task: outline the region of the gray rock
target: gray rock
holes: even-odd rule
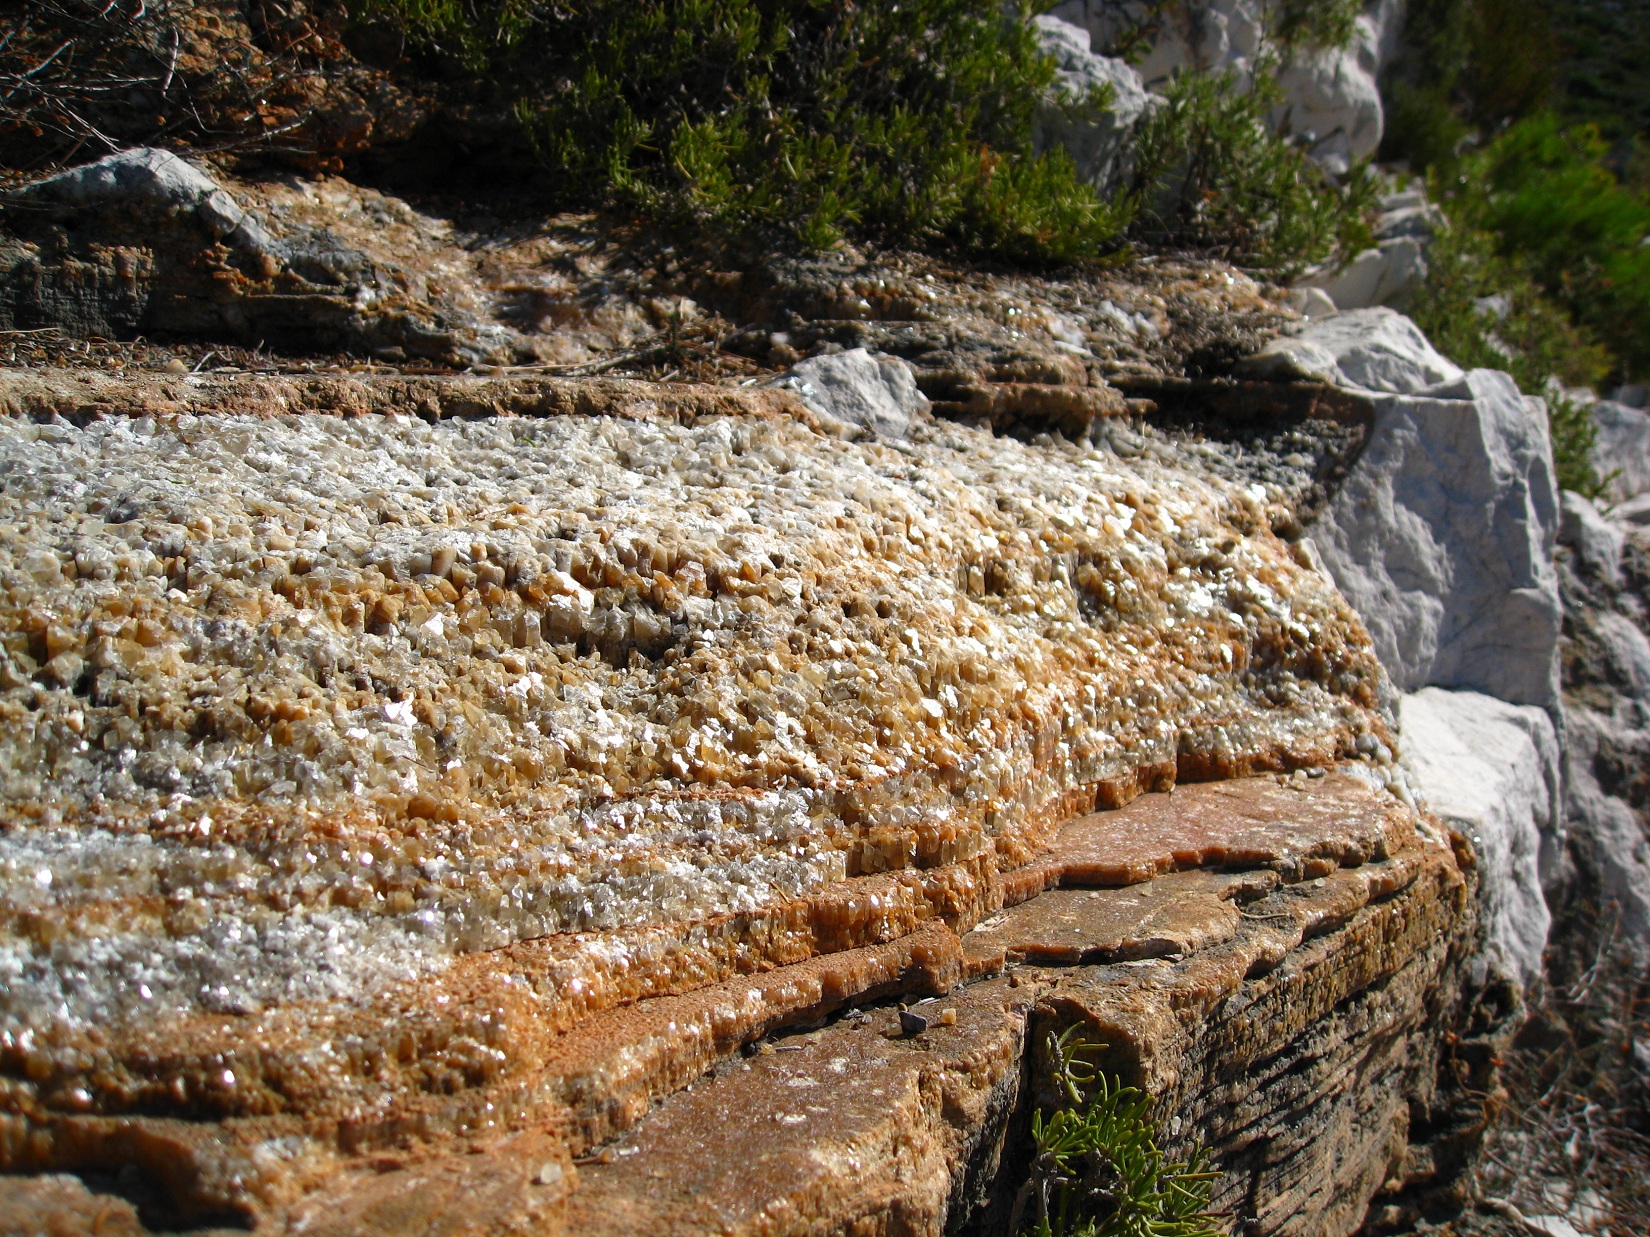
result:
[[[1620,402],[1600,400],[1591,405],[1590,411],[1597,435],[1593,456],[1594,467],[1601,478],[1607,478],[1607,493],[1618,502],[1650,490],[1650,413]]]
[[[1560,605],[1552,560],[1559,510],[1545,416],[1502,372],[1477,370],[1426,395],[1392,395],[1375,400],[1375,421],[1357,465],[1310,531],[1338,587],[1364,619],[1383,663],[1401,691],[1432,685],[1480,691],[1517,704],[1557,705]],[[1308,329],[1333,328],[1358,314],[1343,314]]]
[[[812,412],[887,438],[902,438],[908,433],[912,416],[928,407],[929,402],[917,387],[911,366],[898,358],[858,348],[804,359],[774,381],[773,385],[796,391]]]
[[[1364,251],[1342,270],[1321,272],[1302,281],[1303,285],[1322,289],[1340,310],[1349,310],[1403,303],[1421,287],[1428,273],[1423,240],[1415,235],[1399,235],[1381,240],[1378,246]]]
[[[1515,706],[1476,692],[1453,692],[1430,687],[1402,698],[1400,716],[1403,760],[1427,805],[1471,840],[1479,861],[1480,901],[1488,958],[1501,972],[1530,986],[1540,977],[1550,918],[1543,888],[1543,871],[1553,869],[1564,841],[1559,747],[1551,718],[1540,708]]]
[[[1043,151],[1063,147],[1071,156],[1081,178],[1104,189],[1123,177],[1134,125],[1152,104],[1138,72],[1124,61],[1091,52],[1089,31],[1057,17],[1045,15],[1033,19],[1042,50],[1053,57],[1058,67],[1056,82],[1057,101],[1082,100],[1094,89],[1110,88],[1110,101],[1105,112],[1094,117],[1070,117],[1057,105],[1041,109],[1032,135],[1036,149]]]
[[[12,201],[51,208],[69,213],[127,210],[139,215],[163,217],[190,215],[214,237],[257,253],[282,254],[283,248],[268,233],[257,218],[242,209],[235,199],[201,170],[171,152],[155,148],[131,148],[25,186],[10,195]]]
[[[1398,21],[1396,0],[1376,0],[1358,18],[1354,36],[1346,48],[1296,54],[1277,74],[1284,97],[1273,124],[1306,142],[1313,157],[1334,174],[1344,173],[1353,162],[1373,154],[1380,142],[1384,122],[1376,75],[1395,38]],[[1125,32],[1146,22],[1156,22],[1161,33],[1139,64],[1139,72],[1148,89],[1159,89],[1180,71],[1215,72],[1230,70],[1244,84],[1262,57],[1272,51],[1265,36],[1268,5],[1262,0],[1181,0],[1166,7],[1137,0],[1066,0],[1051,9],[1051,15],[1088,30],[1096,47],[1106,48]]]
[[[456,305],[406,293],[417,282],[392,263],[374,260],[322,228],[292,228],[279,238],[204,170],[166,150],[139,148],[120,152],[0,195],[0,329],[56,327],[71,334],[119,338],[152,333],[230,340],[294,351],[397,351],[403,355],[473,362],[508,359],[514,334]]]
[[[1620,527],[1606,520],[1590,500],[1574,491],[1564,491],[1561,496],[1561,520],[1559,540],[1580,555],[1590,570],[1608,583],[1610,587],[1619,587],[1622,582],[1621,562],[1625,543],[1625,533]]]
[[[1334,175],[1345,175],[1357,161],[1371,156],[1379,146],[1384,126],[1383,108],[1376,78],[1376,43],[1378,35],[1364,18],[1348,47],[1297,52],[1279,71],[1276,78],[1285,98],[1279,127],[1307,141],[1312,157]]]
[[[1294,336],[1276,338],[1246,362],[1246,369],[1261,376],[1304,377],[1375,392],[1416,393],[1463,378],[1463,370],[1436,351],[1414,322],[1392,309],[1377,307],[1349,311],[1312,322]]]
[[[1608,792],[1598,778],[1601,756],[1607,752],[1616,760],[1629,753],[1641,760],[1650,749],[1650,735],[1630,724],[1623,710],[1614,715],[1585,708],[1565,709],[1565,770],[1569,833],[1588,879],[1585,894],[1606,917],[1605,931],[1612,917],[1639,968],[1650,968],[1650,847],[1638,812],[1628,800]]]
[[[1592,630],[1602,649],[1607,666],[1627,688],[1629,694],[1636,700],[1650,703],[1650,637],[1625,614],[1614,610],[1599,610],[1592,616]]]
[[[1383,240],[1400,237],[1412,237],[1428,241],[1444,223],[1444,217],[1438,208],[1423,202],[1419,204],[1402,206],[1383,210],[1374,228],[1376,239]]]

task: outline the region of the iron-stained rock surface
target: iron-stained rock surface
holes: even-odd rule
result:
[[[304,1232],[587,1231],[604,1174],[575,1163],[747,1042],[863,1004],[943,995],[958,987],[956,1061],[867,1060],[905,1099],[865,1109],[887,1128],[862,1143],[851,1104],[832,1116],[864,1170],[856,1216],[928,1232],[983,1203],[1024,1054],[1025,1000],[993,1005],[991,973],[1023,961],[1185,967],[1195,1000],[1125,968],[1092,980],[1191,1010],[1301,962],[1334,977],[1288,994],[1273,1030],[1245,1019],[1255,1060],[1324,1030],[1365,988],[1408,973],[1379,1044],[1410,1045],[1418,1003],[1453,1000],[1452,950],[1470,929],[1454,859],[1384,785],[1394,746],[1369,637],[1329,583],[1270,530],[1289,516],[1281,488],[1224,480],[1197,457],[1016,441],[917,415],[904,442],[852,442],[826,433],[791,394],[604,384],[410,380],[144,384],[125,401],[106,383],[6,377],[0,426],[0,1166],[13,1173],[81,1172],[87,1185],[37,1175],[6,1179],[7,1207],[94,1207],[112,1180],[147,1224],[232,1222]],[[1144,1078],[1192,1114],[1215,1113],[1199,1089],[1231,1084],[1198,1027],[1151,1023],[1152,1051],[1208,1078]],[[811,1186],[755,1228],[820,1232],[857,1222]],[[1353,929],[1375,904],[1402,907],[1405,927]],[[1056,885],[1139,883],[1155,893],[1054,891]],[[1243,778],[1139,799],[1178,781]],[[1385,1122],[1398,1101],[1355,1096]]]

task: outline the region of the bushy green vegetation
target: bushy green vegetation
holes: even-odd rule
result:
[[[516,114],[564,204],[618,203],[657,216],[734,229],[779,229],[809,247],[824,247],[851,233],[905,244],[943,239],[967,249],[1032,259],[1069,260],[1099,257],[1127,222],[1127,204],[1106,201],[1079,180],[1065,153],[1033,154],[1030,139],[1036,110],[1054,80],[1054,63],[1041,53],[1026,11],[1004,9],[998,0],[911,0],[856,5],[814,0],[360,0],[362,18],[397,24],[420,54],[453,76],[481,83]],[[1071,101],[1076,110],[1104,106],[1103,97]]]
[[[1415,0],[1405,20],[1406,51],[1395,76],[1384,84],[1389,125],[1381,156],[1405,161],[1425,175],[1452,226],[1429,250],[1430,277],[1413,314],[1442,350],[1462,364],[1489,364],[1510,370],[1526,392],[1547,394],[1550,380],[1599,388],[1650,374],[1650,164],[1643,156],[1644,125],[1650,121],[1650,89],[1630,48],[1650,44],[1650,14],[1641,6],[1588,6],[1576,0]],[[1584,409],[1560,397],[1550,400],[1554,446],[1562,485],[1593,494],[1601,488],[1590,461],[1593,431]],[[1504,296],[1492,315],[1482,312],[1483,299]]]
[[[1387,125],[1379,157],[1384,161],[1408,161],[1416,170],[1435,169],[1451,170],[1464,143],[1476,133],[1491,133],[1510,120],[1530,114],[1552,101],[1555,52],[1547,17],[1549,0],[1415,0],[1406,7],[1402,53],[1383,85]]]
[[[1373,205],[1373,185],[1361,167],[1344,183],[1334,182],[1297,146],[1272,133],[1265,120],[1280,98],[1268,66],[1262,66],[1252,87],[1241,88],[1232,74],[1181,74],[1169,85],[1163,104],[1148,116],[1141,129],[1131,192],[1142,209],[1134,234],[1152,242],[1212,251],[1241,264],[1289,275],[1332,256],[1354,254],[1371,243],[1366,218]]]
[[[1556,467],[1561,486],[1595,497],[1604,488],[1591,459],[1596,432],[1584,407],[1549,389],[1552,378],[1565,386],[1606,387],[1612,378],[1643,374],[1650,365],[1650,251],[1642,242],[1650,233],[1650,201],[1619,182],[1606,165],[1598,135],[1585,127],[1565,130],[1550,113],[1538,113],[1459,162],[1453,181],[1434,175],[1434,189],[1444,202],[1453,226],[1429,250],[1429,279],[1413,315],[1437,346],[1459,363],[1507,368],[1527,393],[1547,394]]]
[[[1566,129],[1545,111],[1515,125],[1482,148],[1452,162],[1453,176],[1434,171],[1431,192],[1443,204],[1452,224],[1430,247],[1428,283],[1413,305],[1413,316],[1439,349],[1462,365],[1485,365],[1508,370],[1527,393],[1548,395],[1555,456],[1561,486],[1592,495],[1602,488],[1591,461],[1593,426],[1584,409],[1550,392],[1550,382],[1606,389],[1612,381],[1644,374],[1650,365],[1650,247],[1650,201],[1618,180],[1605,164],[1602,142],[1586,127]]]
[[[1267,270],[1309,264],[1343,245],[1359,200],[1324,179],[1303,155],[1262,123],[1275,98],[1266,73],[1252,90],[1227,79],[1184,78],[1148,124],[1135,179],[1108,197],[1081,181],[1065,152],[1035,153],[1032,129],[1054,83],[1055,65],[1041,51],[1029,18],[1048,0],[870,0],[856,5],[834,0],[353,0],[358,22],[393,29],[407,44],[422,76],[443,79],[513,115],[541,162],[556,206],[614,205],[718,231],[784,235],[806,248],[824,248],[849,235],[895,244],[943,244],[1010,259],[1064,262],[1104,258],[1135,238],[1200,248]],[[1284,0],[1276,17],[1291,39],[1313,44],[1345,38],[1357,6],[1349,0]],[[1108,102],[1098,93],[1059,105],[1093,114]]]
[[[1276,0],[1266,12],[1267,28],[1271,37],[1284,48],[1309,48],[1344,47],[1354,35],[1356,18],[1364,7],[1361,0]]]
[[[1191,1163],[1170,1163],[1158,1146],[1148,1097],[1095,1070],[1082,1056],[1089,1048],[1072,1027],[1061,1035],[1048,1037],[1048,1052],[1066,1102],[1045,1119],[1041,1112],[1034,1115],[1032,1131],[1036,1152],[1032,1176],[1022,1191],[1013,1218],[1015,1229],[1026,1237],[1220,1237],[1225,1232],[1208,1210],[1214,1174],[1205,1170],[1199,1156]]]
[[[1467,190],[1455,194],[1456,214],[1471,226],[1495,236],[1501,255],[1518,258],[1545,292],[1610,349],[1623,374],[1637,376],[1650,372],[1650,212],[1650,197],[1623,183],[1607,164],[1608,146],[1590,125],[1565,125],[1549,111],[1521,120],[1463,163]]]

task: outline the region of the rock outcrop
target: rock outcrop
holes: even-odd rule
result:
[[[501,379],[167,379],[134,383],[8,378],[0,557],[4,798],[0,1144],[5,1207],[16,1212],[311,1232],[697,1230],[954,1227],[1010,1196],[1044,1030],[1078,1021],[1105,1032],[1118,1072],[1152,1090],[1173,1138],[1210,1144],[1252,1232],[1353,1232],[1373,1191],[1448,1187],[1482,1110],[1449,1088],[1492,1065],[1442,1068],[1440,1025],[1477,1035],[1471,853],[1403,803],[1375,652],[1346,602],[1271,528],[1288,523],[1282,488],[1226,478],[1221,457],[1045,440],[1041,446],[917,417],[902,438],[846,442],[791,392]],[[798,1055],[733,1056],[778,1030],[821,1027]],[[886,1039],[890,1001],[932,998],[914,1040]]]
[[[1379,3],[1358,16],[1351,42],[1340,48],[1297,47],[1286,54],[1277,76],[1284,102],[1273,122],[1308,145],[1314,157],[1336,174],[1344,173],[1357,161],[1371,156],[1379,145],[1383,128],[1383,111],[1376,76],[1396,18],[1390,5]],[[1158,88],[1179,71],[1234,72],[1241,82],[1266,57],[1279,55],[1267,23],[1277,16],[1255,0],[1190,0],[1158,6],[1110,3],[1106,0],[1064,0],[1051,9],[1051,15],[1089,31],[1096,50],[1110,47],[1122,34],[1143,29],[1154,36],[1137,69],[1148,88]]]
[[[948,996],[912,1006],[928,1026],[905,1035],[893,1010],[855,1012],[728,1067],[664,1104],[585,1168],[569,1209],[570,1228],[593,1233],[787,1230],[808,1214],[823,1230],[988,1231],[1007,1220],[1026,1155],[1024,1123],[1033,1107],[1058,1103],[1046,1053],[1047,1035],[1076,1025],[1091,1042],[1107,1044],[1102,1067],[1157,1096],[1175,1147],[1202,1142],[1227,1169],[1217,1203],[1256,1233],[1347,1234],[1363,1223],[1367,1199],[1428,1152],[1407,1142],[1414,1111],[1446,1126],[1460,1097],[1439,1084],[1440,1057],[1413,1034],[1424,1020],[1459,1015],[1441,980],[1457,963],[1446,944],[1467,905],[1467,883],[1447,848],[1413,839],[1381,859],[1293,883],[1268,861],[1256,818],[1330,815],[1367,830],[1393,801],[1334,775],[1307,788],[1255,779],[1146,796],[1122,811],[1081,819],[1062,833],[1046,863],[1098,846],[1128,867],[1135,835],[1249,831],[1252,850],[1224,857],[1227,872],[1182,871],[1118,889],[1078,858],[1057,887],[994,916],[962,938],[970,982]],[[1365,1075],[1356,1091],[1335,1082],[1346,1070]]]
[[[1428,807],[1471,841],[1478,864],[1487,961],[1528,989],[1539,985],[1551,918],[1543,886],[1556,885],[1564,851],[1564,810],[1559,748],[1552,720],[1541,708],[1512,705],[1477,692],[1452,692],[1431,686],[1404,698],[1400,714],[1405,760]]]
[[[1543,407],[1523,396],[1507,374],[1482,369],[1465,374],[1436,353],[1411,322],[1390,310],[1371,309],[1311,322],[1298,334],[1270,345],[1249,363],[1258,371],[1318,374],[1350,387],[1381,393],[1372,400],[1375,420],[1356,469],[1313,526],[1312,537],[1325,565],[1366,623],[1389,673],[1403,692],[1431,685],[1477,691],[1517,704],[1557,707],[1560,604],[1551,558],[1558,531],[1558,499]]]
[[[480,360],[509,343],[506,330],[478,331],[420,276],[343,243],[327,228],[296,228],[280,236],[202,169],[163,149],[126,150],[15,190],[0,201],[0,328],[9,329],[63,328],[74,334],[122,338],[150,331],[314,351],[345,349],[445,360]]]
[[[1104,91],[1107,103],[1101,114],[1073,119],[1060,108],[1048,108],[1039,118],[1034,144],[1039,151],[1063,148],[1072,158],[1081,177],[1105,190],[1113,189],[1128,171],[1128,153],[1135,126],[1152,105],[1153,97],[1146,90],[1138,72],[1124,60],[1094,53],[1088,29],[1047,13],[1033,19],[1042,48],[1058,64],[1056,87],[1060,103],[1082,102]]]
[[[1573,868],[1554,899],[1576,925],[1571,949],[1624,947],[1639,969],[1650,966],[1650,800],[1644,770],[1650,767],[1650,540],[1650,529],[1609,519],[1582,495],[1568,493],[1557,570],[1564,596],[1565,780],[1569,841],[1567,857]]]
[[[1507,375],[1483,370],[1464,373],[1436,352],[1412,322],[1388,308],[1339,313],[1279,338],[1245,362],[1252,374],[1314,376],[1367,396],[1373,422],[1356,464],[1308,529],[1318,558],[1366,623],[1393,683],[1406,694],[1400,711],[1403,747],[1421,800],[1473,840],[1479,856],[1486,967],[1529,989],[1540,986],[1550,918],[1546,897],[1561,890],[1568,861],[1560,748],[1559,581],[1551,560],[1561,523],[1543,406],[1522,396]],[[1584,559],[1619,577],[1620,540],[1585,500],[1566,494],[1562,509],[1563,532]]]

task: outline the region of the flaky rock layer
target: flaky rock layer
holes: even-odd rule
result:
[[[573,1148],[609,1132],[554,1080],[560,1034],[621,1003],[693,990],[821,955],[870,950],[859,970],[776,1001],[810,1009],[865,992],[943,990],[963,974],[955,947],[921,945],[925,925],[964,931],[1005,902],[1004,871],[1025,864],[1070,817],[1160,785],[1388,752],[1369,640],[1336,592],[1270,533],[1272,495],[1191,469],[927,423],[901,444],[841,442],[787,417],[716,416],[712,402],[686,416],[440,417],[222,414],[0,420],[0,796],[0,1050],[5,1168],[67,1166],[129,1115],[225,1120],[220,1149],[196,1158],[204,1193],[278,1204],[342,1154],[560,1121]],[[761,1034],[770,997],[753,989],[752,1011],[707,1014],[713,1040]]]

